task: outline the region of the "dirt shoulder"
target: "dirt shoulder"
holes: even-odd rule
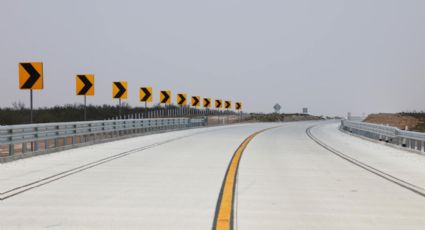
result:
[[[372,114],[367,117],[364,121],[370,123],[389,125],[404,130],[407,128],[408,130],[415,131],[425,132],[425,114],[409,114],[405,113],[391,114],[387,114],[382,113],[378,114]]]

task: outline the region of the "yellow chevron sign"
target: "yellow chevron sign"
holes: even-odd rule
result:
[[[187,104],[187,94],[183,93],[179,93],[178,95],[177,93],[177,104],[181,106],[186,106]]]
[[[41,62],[31,62],[27,63],[19,63],[18,67],[19,73],[19,88],[22,90],[42,90],[43,88],[43,63]]]
[[[127,81],[121,81],[119,82],[113,82],[112,85],[112,97],[115,99],[127,99],[128,97],[128,85]]]
[[[92,74],[84,74],[80,75],[77,75],[76,78],[76,95],[79,96],[94,96],[94,75]]]
[[[161,91],[160,94],[160,103],[163,104],[170,105],[171,103],[171,91],[169,90],[164,90],[166,91]]]
[[[140,89],[139,96],[140,102],[152,102],[153,100],[153,95],[152,91],[153,93],[152,87],[141,87]]]
[[[223,106],[222,100],[221,99],[217,99],[216,101],[215,99],[215,108],[217,109],[221,109]]]
[[[236,102],[235,105],[235,109],[238,110],[242,110],[242,102]]]
[[[204,98],[203,100],[203,104],[204,108],[211,108],[211,99],[209,98]]]
[[[192,106],[197,107],[201,106],[200,105],[200,101],[201,101],[199,96],[193,96],[191,102]]]
[[[231,101],[225,101],[225,106],[224,104],[225,109],[231,109],[232,107]]]

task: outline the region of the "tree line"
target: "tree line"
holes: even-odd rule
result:
[[[84,121],[84,105],[78,104],[69,104],[62,106],[46,107],[38,108],[33,110],[33,123],[63,122]],[[0,108],[0,125],[7,125],[26,124],[30,123],[30,109],[25,107],[23,103],[13,103],[12,107],[4,108]],[[110,105],[87,105],[87,120],[103,120],[118,118],[120,113],[120,108],[118,105],[114,106]],[[139,107],[133,107],[124,102],[121,106],[121,113],[122,117],[128,117],[128,115],[140,114],[145,117],[149,112],[160,111],[165,114],[170,110],[177,111],[181,108],[173,105],[163,108],[159,104],[149,108]],[[205,114],[205,110],[201,110],[192,108],[185,107],[185,112],[194,116],[197,115]],[[208,111],[208,114],[216,114],[219,112],[213,111]],[[234,114],[236,113],[229,111],[219,113]]]

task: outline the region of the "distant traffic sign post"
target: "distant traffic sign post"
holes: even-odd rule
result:
[[[145,102],[145,108],[147,108],[147,104],[148,102],[152,102],[153,100],[152,87],[141,87],[140,90],[140,100],[141,102]]]
[[[236,102],[235,105],[235,109],[239,111],[240,110],[242,110],[242,103],[240,102]]]
[[[165,105],[165,108],[166,106],[171,104],[171,91],[169,90],[164,90],[166,91],[161,91],[160,94],[160,103]]]
[[[191,103],[192,106],[195,107],[199,107],[200,105],[200,97],[198,96],[192,96]]]
[[[204,98],[203,101],[203,105],[206,110],[207,115],[209,114],[209,110],[211,107],[211,99],[209,98]]]
[[[196,108],[200,106],[200,97],[198,96],[192,96],[191,99],[191,106]],[[194,110],[194,114],[198,114],[199,111],[198,110]]]
[[[231,109],[232,108],[231,104],[232,106],[231,101],[225,101],[225,106],[224,104],[226,110],[227,109]]]
[[[219,110],[222,108],[222,100],[221,99],[217,99],[216,101],[215,99],[215,108]]]
[[[76,78],[76,95],[79,96],[84,96],[84,119],[86,122],[87,118],[87,103],[86,96],[94,96],[94,75],[92,74],[86,74],[82,75],[77,75]]]
[[[208,109],[211,108],[211,99],[209,98],[204,98],[203,103],[204,108]]]
[[[179,93],[178,95],[177,93],[177,104],[181,106],[180,107],[188,105],[187,104],[187,94],[183,93]]]
[[[235,105],[235,109],[238,111],[240,111],[240,115],[239,120],[242,121],[242,113],[243,115],[242,110],[242,102],[236,102]]]
[[[121,101],[122,99],[126,99],[128,98],[128,94],[127,89],[128,89],[128,85],[127,81],[121,81],[119,82],[113,82],[112,85],[112,97],[115,99],[119,99],[119,115],[121,118]]]
[[[177,94],[177,103],[180,107],[180,113],[183,114],[184,114],[186,110],[183,107],[187,105],[187,94],[185,93],[181,93]]]
[[[19,88],[22,90],[30,90],[30,123],[33,123],[33,90],[42,90],[43,88],[43,63],[41,62],[33,62],[29,63],[19,63],[18,67],[19,71]]]
[[[277,103],[278,104],[275,104],[273,108],[275,111],[275,113],[279,113],[281,109],[281,105]]]

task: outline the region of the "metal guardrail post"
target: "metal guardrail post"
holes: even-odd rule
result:
[[[14,145],[12,142],[10,145],[9,143],[9,148],[8,152],[9,156],[13,156],[15,153]],[[13,140],[13,129],[9,129],[11,130],[8,130],[9,136],[10,134],[9,138],[8,138],[11,143]]]
[[[54,148],[57,148],[58,146],[58,138],[54,138]],[[59,127],[60,126],[56,126],[55,128],[56,130],[55,134],[57,135],[55,136],[59,136],[59,131],[58,133]]]
[[[45,140],[44,141],[45,148],[44,148],[46,152],[49,148],[49,144],[47,139]]]
[[[64,137],[63,140],[64,146],[70,145],[69,144],[68,137]]]
[[[120,120],[118,122],[120,123],[116,124],[123,127],[125,127],[124,124],[124,120]],[[117,135],[120,136],[121,136],[123,131],[122,130],[120,127],[117,132]]]
[[[77,128],[77,125],[74,124],[72,127],[74,129],[72,130],[73,134],[71,141],[71,144],[74,145],[76,144]]]
[[[401,144],[403,147],[407,147],[407,143],[406,138],[401,138]]]
[[[22,143],[22,152],[23,154],[27,152],[27,143],[23,142],[25,143]]]
[[[113,131],[114,129],[113,133],[115,133],[112,135],[116,136],[119,136],[117,125],[118,124],[116,123],[120,121],[115,121],[113,123]]]
[[[33,152],[38,152],[39,150],[39,140],[38,142],[39,136],[39,128],[37,127],[35,127],[35,136],[34,134],[35,140],[33,146],[34,147]]]
[[[417,140],[416,141],[416,150],[421,151],[422,149],[421,142]]]
[[[8,153],[9,151],[9,156],[13,156],[15,153],[14,148],[14,144],[9,144],[9,148]]]

